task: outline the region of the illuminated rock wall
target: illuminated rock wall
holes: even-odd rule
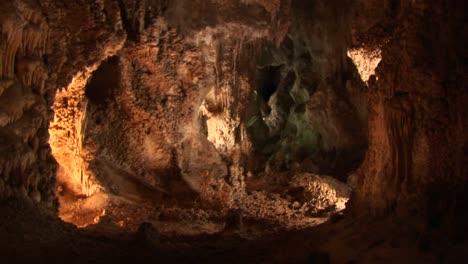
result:
[[[163,1],[136,4],[126,3],[122,6],[128,20],[124,24],[129,36],[125,45],[115,58],[114,73],[98,71],[94,73],[98,79],[110,79],[119,77],[119,81],[106,88],[110,95],[104,104],[88,103],[85,152],[92,152],[95,160],[86,165],[111,191],[125,194],[124,187],[108,187],[117,181],[114,171],[110,171],[101,164],[107,164],[120,170],[117,177],[134,179],[155,190],[173,193],[174,182],[180,185],[187,185],[208,200],[232,204],[243,192],[243,177],[265,171],[275,172],[287,170],[298,164],[303,172],[326,173],[333,172],[342,179],[361,162],[366,144],[366,117],[365,104],[361,97],[363,85],[352,62],[346,56],[349,33],[344,26],[350,19],[350,15],[344,16],[336,3],[321,3],[305,5],[288,1],[276,1],[267,4],[263,1],[212,1],[203,5],[195,1],[176,1],[168,3]],[[266,68],[272,65],[284,65],[287,70],[275,72],[263,79],[279,78],[283,89],[269,98],[261,98],[263,84],[258,80],[259,68]],[[289,105],[280,105],[283,99],[294,101]],[[101,88],[90,84],[86,89],[90,91]],[[328,18],[339,15],[339,21]],[[267,125],[269,121],[283,125]],[[329,27],[336,29],[328,32]]]
[[[1,34],[0,39],[0,117],[1,149],[0,198],[19,197],[41,203],[55,209],[57,205],[55,195],[57,163],[51,154],[48,129],[53,112],[50,111],[57,89],[67,86],[72,80],[72,76],[88,71],[98,61],[114,53],[118,46],[124,39],[126,33],[119,29],[120,17],[119,9],[115,5],[92,1],[73,1],[70,6],[52,1],[18,0],[20,1],[3,1],[0,5]],[[53,138],[71,142],[78,142],[76,126]],[[60,121],[62,116],[59,111],[56,121]],[[79,103],[70,98],[71,105]],[[80,21],[87,21],[86,28]],[[56,149],[59,157],[62,152]],[[103,15],[105,9],[108,15]],[[80,114],[75,113],[78,118]]]

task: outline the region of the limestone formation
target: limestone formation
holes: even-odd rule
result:
[[[152,262],[301,263],[305,262],[336,263],[464,263],[468,228],[467,163],[467,36],[466,1],[458,0],[73,0],[1,0],[0,5],[0,216],[0,249],[17,262],[49,261],[51,249],[63,263]]]

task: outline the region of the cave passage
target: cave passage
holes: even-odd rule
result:
[[[200,88],[188,90],[177,80],[185,77],[173,74],[171,68],[181,63],[165,54],[158,55],[169,61],[162,63],[153,61],[150,69],[144,56],[137,61],[131,54],[139,50],[126,49],[94,66],[94,70],[79,76],[65,89],[57,93],[54,106],[56,117],[50,126],[51,144],[55,158],[59,163],[58,179],[59,215],[63,220],[85,228],[96,225],[102,221],[133,230],[145,219],[151,218],[150,224],[168,226],[163,232],[189,233],[206,232],[219,232],[226,228],[225,217],[234,211],[246,222],[245,236],[262,234],[270,230],[252,224],[258,221],[269,221],[281,228],[287,229],[317,225],[343,210],[352,188],[345,182],[362,161],[366,146],[366,128],[361,121],[364,117],[356,111],[360,102],[338,95],[344,83],[309,83],[310,75],[317,75],[312,66],[317,63],[301,46],[303,40],[289,40],[279,47],[267,42],[253,59],[247,51],[251,44],[239,44],[235,36],[224,36],[193,47],[201,53],[195,60],[205,61],[205,71],[197,72],[190,68],[184,72],[191,80],[198,79]],[[196,210],[193,214],[208,214],[212,218],[193,222],[189,230],[182,228],[182,219],[160,219],[155,216],[166,213],[167,207],[184,212]],[[343,72],[333,73],[335,78],[349,78],[348,71],[354,71],[355,86],[347,88],[358,94],[362,88],[356,66],[350,61]],[[134,212],[136,206],[145,206],[145,212]],[[269,214],[259,213],[268,207]],[[58,116],[67,116],[58,121]],[[213,33],[205,32],[211,38]],[[287,55],[297,53],[298,57]]]
[[[464,114],[468,99],[466,53],[466,5],[464,1],[326,0],[186,0],[116,1],[86,0],[0,0],[0,216],[0,258],[16,263],[52,262],[91,263],[392,263],[467,263],[468,206],[467,141],[468,115]]]

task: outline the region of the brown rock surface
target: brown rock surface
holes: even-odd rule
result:
[[[467,126],[466,3],[455,0],[345,0],[268,0],[138,0],[10,0],[0,2],[0,249],[19,262],[51,257],[56,252],[59,260],[81,263],[134,262],[208,262],[297,263],[322,261],[326,263],[452,263],[466,260],[467,212]],[[62,220],[84,229],[77,229],[56,218],[57,211]]]

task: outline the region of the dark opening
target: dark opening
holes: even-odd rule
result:
[[[278,88],[281,78],[281,72],[283,67],[281,65],[279,66],[266,66],[260,69],[258,80],[259,93],[265,101],[266,102],[268,102],[271,96],[275,93]]]
[[[119,61],[118,57],[113,56],[115,57],[111,57],[102,63],[99,67],[93,74],[93,75],[88,82],[85,93],[86,96],[93,104],[101,106],[105,106],[108,99],[112,94],[112,90],[119,86],[120,80]]]

